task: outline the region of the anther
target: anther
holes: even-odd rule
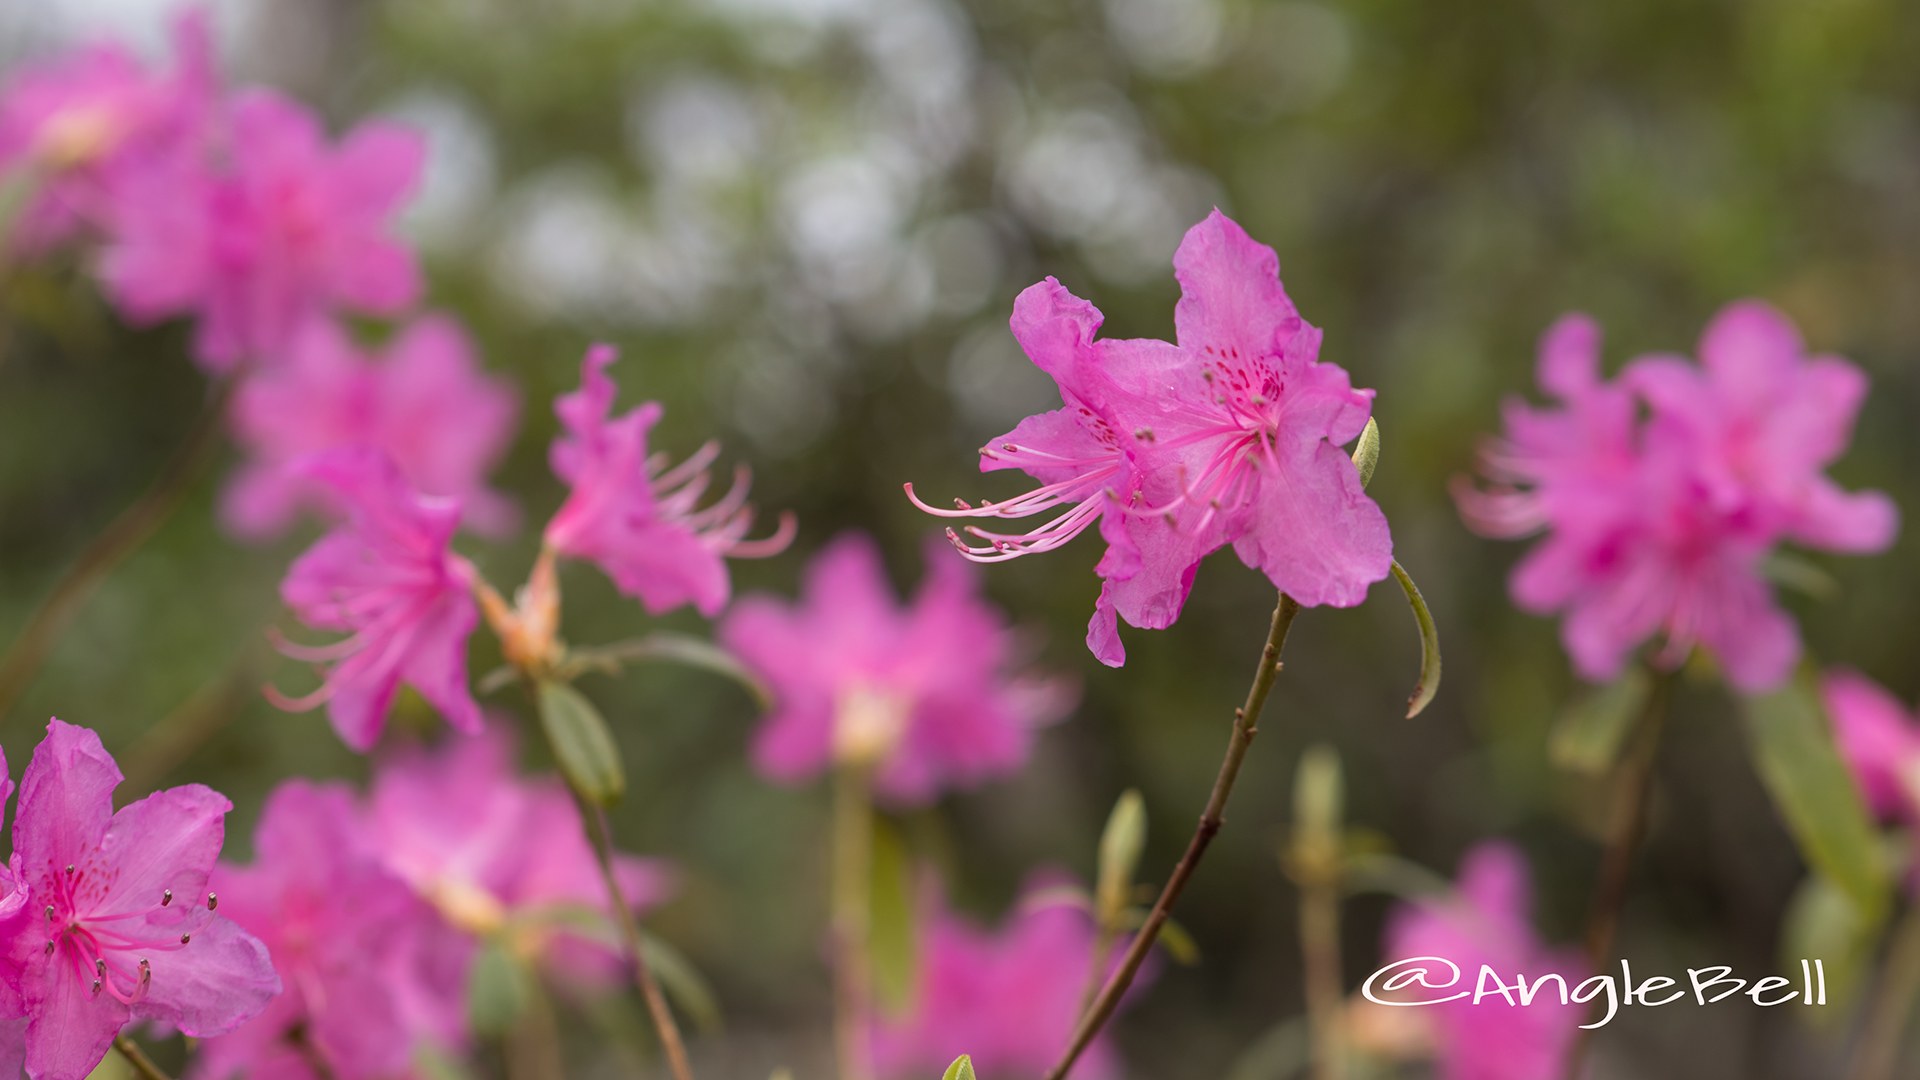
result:
[[[97,958],[95,964],[97,974],[104,977],[106,970],[106,964],[103,958]]]
[[[68,864],[65,869],[65,873],[70,876],[74,874],[76,868],[74,864]]]
[[[967,502],[966,500],[956,497],[954,501],[957,509],[964,510],[971,510],[972,508]]]
[[[209,892],[207,899],[207,905],[209,910],[213,910],[217,909],[218,903],[218,899],[216,894]]]
[[[53,921],[55,914],[55,907],[52,905],[48,905],[45,911],[46,917],[49,922]]]
[[[45,954],[51,956],[55,950],[56,942],[55,940],[51,938],[46,942]]]
[[[92,981],[90,993],[97,994],[100,990],[102,986],[102,980],[97,978]]]
[[[190,933],[188,934],[183,934],[180,940],[182,945],[188,944],[190,940]]]
[[[171,900],[173,895],[171,889],[163,890],[163,898],[161,904],[164,907],[170,905]]]
[[[1005,452],[1012,453],[1017,452],[1018,448],[1015,444],[1007,443],[1002,444],[1002,448]]]

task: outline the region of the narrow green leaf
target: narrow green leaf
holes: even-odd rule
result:
[[[1749,746],[1758,772],[1807,863],[1848,897],[1867,921],[1883,919],[1890,901],[1890,874],[1873,825],[1849,771],[1838,755],[1824,711],[1808,674],[1803,672],[1777,692],[1743,700]]]
[[[1380,436],[1377,421],[1370,417],[1358,440],[1352,457],[1358,469],[1362,488],[1367,487],[1374,474],[1380,454]]]
[[[1349,895],[1370,892],[1383,893],[1410,900],[1447,896],[1452,890],[1451,883],[1441,876],[1413,861],[1394,854],[1370,852],[1350,855],[1344,861],[1341,875],[1343,888]]]
[[[904,841],[888,821],[875,821],[871,874],[869,951],[872,965],[876,1000],[888,1010],[907,1006],[916,971],[916,913],[912,859]]]
[[[527,1006],[534,992],[531,972],[498,942],[489,940],[482,943],[470,971],[468,989],[468,1013],[471,1027],[483,1035],[496,1036],[504,1034]]]
[[[1602,686],[1587,689],[1561,710],[1549,735],[1548,748],[1550,761],[1561,769],[1593,776],[1602,775],[1612,768],[1638,718],[1643,714],[1652,686],[1652,678],[1644,667],[1634,664],[1612,682]]]
[[[1783,919],[1778,962],[1780,972],[1798,983],[1801,977],[1800,960],[1821,958],[1826,980],[1828,1008],[1807,1010],[1807,1019],[1821,1026],[1844,1024],[1852,1017],[1852,1009],[1870,974],[1883,920],[1869,919],[1844,890],[1819,873],[1810,873],[1795,891]]]
[[[1416,716],[1426,708],[1437,694],[1441,680],[1442,664],[1436,624],[1420,591],[1406,571],[1396,560],[1389,567],[1403,589],[1419,626],[1423,653],[1420,677],[1409,700],[1408,718]]]
[[[969,1055],[962,1054],[953,1061],[945,1071],[942,1080],[976,1080],[972,1063]]]
[[[1181,966],[1190,967],[1197,966],[1201,958],[1200,950],[1191,935],[1176,921],[1170,918],[1162,924],[1157,942],[1166,949],[1170,957]]]
[[[710,986],[689,959],[675,947],[642,929],[641,946],[646,961],[667,997],[684,1012],[697,1028],[705,1032],[716,1032],[722,1027],[722,1017],[717,998]]]
[[[569,684],[543,680],[539,685],[538,700],[543,730],[558,764],[569,782],[582,797],[601,806],[612,806],[624,793],[624,773],[618,749],[601,715],[591,702]]]
[[[772,705],[772,693],[764,682],[732,654],[705,639],[669,631],[660,631],[641,637],[604,645],[571,649],[557,672],[562,679],[571,679],[588,671],[617,674],[626,663],[657,661],[674,662],[708,671],[732,679],[749,691],[763,708]]]
[[[1835,599],[1841,591],[1839,581],[1822,568],[1809,561],[1784,552],[1775,552],[1763,559],[1758,568],[1762,576],[1775,584],[1798,591],[1816,600],[1827,601]]]
[[[1138,790],[1130,788],[1121,794],[1111,811],[1099,844],[1096,892],[1096,915],[1104,922],[1110,922],[1116,913],[1126,905],[1146,839],[1147,822],[1143,798]]]

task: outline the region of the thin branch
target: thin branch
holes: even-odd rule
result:
[[[145,1080],[172,1080],[165,1072],[157,1066],[134,1040],[124,1035],[116,1035],[113,1042],[113,1047],[135,1070]]]
[[[236,380],[231,377],[219,382],[184,441],[144,493],[95,537],[36,608],[0,663],[0,724],[4,720],[89,599],[108,576],[125,558],[139,548],[177,508],[218,449],[222,423]]]
[[[1892,1080],[1896,1073],[1903,1041],[1910,1030],[1909,1021],[1920,993],[1920,904],[1910,905],[1898,927],[1850,1067],[1849,1080]]]
[[[871,1080],[873,1072],[867,1034],[867,1020],[871,999],[871,960],[870,956],[872,860],[874,829],[868,769],[860,764],[845,764],[835,772],[834,787],[831,918],[834,953],[834,1030],[841,1080]]]
[[[1228,748],[1197,830],[1138,934],[1090,1008],[1082,1018],[1065,1053],[1047,1075],[1046,1080],[1064,1080],[1073,1065],[1109,1019],[1170,916],[1172,908],[1224,820],[1225,806],[1257,727],[1262,710],[1280,668],[1280,656],[1289,628],[1300,607],[1291,597],[1281,594],[1244,708],[1235,711]]]

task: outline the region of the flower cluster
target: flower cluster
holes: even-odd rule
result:
[[[1550,534],[1516,567],[1509,587],[1518,606],[1537,613],[1565,612],[1562,638],[1581,676],[1598,681],[1616,676],[1635,647],[1658,634],[1665,642],[1656,662],[1676,666],[1699,644],[1712,651],[1737,689],[1757,693],[1780,685],[1801,653],[1797,628],[1775,601],[1760,564],[1781,540],[1829,551],[1866,554],[1887,548],[1898,530],[1898,513],[1886,495],[1842,490],[1822,471],[1845,451],[1866,387],[1865,375],[1839,356],[1809,356],[1793,323],[1758,301],[1742,301],[1720,311],[1701,337],[1699,365],[1671,356],[1640,356],[1611,383],[1599,374],[1600,332],[1585,315],[1565,316],[1543,337],[1538,364],[1539,385],[1561,404],[1543,410],[1515,400],[1506,406],[1506,434],[1482,455],[1492,490],[1455,486],[1466,522],[1484,536],[1519,537],[1544,529]]]
[[[490,727],[480,738],[456,739],[437,749],[407,748],[376,765],[369,800],[342,784],[288,780],[270,796],[255,835],[255,863],[244,868],[222,864],[212,876],[224,913],[265,941],[286,990],[258,1017],[207,1043],[196,1063],[196,1077],[314,1077],[365,1080],[401,1075],[422,1046],[458,1051],[468,1043],[466,993],[478,943],[493,942],[567,987],[605,991],[621,972],[610,925],[601,936],[582,928],[578,911],[608,913],[593,855],[582,836],[579,812],[557,779],[515,776],[512,741],[502,729]],[[621,856],[616,866],[629,902],[642,910],[666,897],[671,879],[657,863]]]
[[[929,572],[906,611],[897,604],[874,543],[862,533],[847,533],[830,543],[808,566],[797,606],[766,596],[743,597],[722,622],[719,639],[773,687],[777,706],[757,734],[752,752],[760,772],[783,783],[811,778],[832,762],[874,767],[877,790],[896,804],[925,803],[946,790],[1017,771],[1028,758],[1036,729],[1070,712],[1078,696],[1075,687],[1057,678],[1010,678],[1005,672],[1017,658],[1015,638],[1000,612],[983,602],[972,570],[938,540],[926,546]]]
[[[1359,437],[1371,414],[1372,390],[1355,390],[1343,368],[1317,360],[1321,333],[1302,319],[1279,280],[1277,256],[1217,210],[1187,233],[1173,260],[1183,295],[1175,310],[1177,345],[1153,339],[1095,339],[1103,316],[1050,278],[1020,293],[1011,322],[1025,353],[1059,386],[1065,407],[1028,419],[981,449],[981,470],[1021,469],[1044,486],[1012,499],[942,510],[914,499],[923,510],[945,517],[1021,518],[1069,505],[1068,510],[1027,534],[1009,535],[968,526],[979,546],[954,541],[972,559],[992,562],[1056,548],[1096,523],[1108,547],[1096,570],[1104,582],[1086,641],[1098,659],[1113,667],[1125,661],[1115,617],[1141,628],[1166,628],[1178,618],[1200,560],[1225,544],[1302,606],[1353,606],[1390,571],[1392,543],[1384,514],[1364,493],[1357,468],[1340,446]]]

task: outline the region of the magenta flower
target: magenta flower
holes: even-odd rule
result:
[[[849,532],[837,538],[808,564],[798,605],[765,596],[750,596],[737,603],[720,627],[719,639],[771,685],[778,703],[754,738],[753,757],[760,772],[782,782],[804,781],[835,761],[860,761],[874,766],[877,791],[897,803],[923,803],[948,790],[1016,771],[1030,755],[1035,729],[1070,712],[1078,690],[1065,680],[1015,677],[1016,641],[1002,614],[979,597],[977,576],[937,538],[925,547],[929,574],[907,609],[898,605],[871,538]]]
[[[991,1077],[1044,1076],[1073,1033],[1094,959],[1095,927],[1083,907],[1032,890],[997,933],[988,933],[943,908],[936,895],[917,924],[917,968],[909,1003],[902,1016],[877,1018],[872,1027],[875,1073],[888,1080],[931,1075],[962,1053],[971,1055],[978,1074]],[[1100,1035],[1086,1051],[1074,1072],[1085,1080],[1110,1080],[1120,1074],[1120,1059],[1107,1034]],[[1152,977],[1148,969],[1121,1002],[1125,1008]]]
[[[358,350],[334,321],[315,319],[295,335],[283,361],[249,377],[234,396],[231,417],[235,437],[251,458],[230,481],[222,499],[222,516],[230,529],[251,540],[283,533],[303,503],[338,512],[338,501],[291,466],[301,456],[341,446],[371,446],[386,452],[413,486],[426,494],[459,497],[468,525],[496,537],[510,530],[517,516],[512,500],[486,486],[486,477],[507,449],[518,413],[518,397],[509,381],[484,375],[476,364],[473,344],[459,323],[447,316],[428,316],[405,328],[376,359]]]
[[[609,910],[594,853],[585,841],[577,804],[557,777],[522,779],[514,773],[512,735],[496,723],[478,737],[450,740],[433,749],[406,748],[376,766],[370,820],[373,846],[386,867],[437,908],[447,922],[475,935],[513,934],[518,954],[543,957],[550,968],[581,982],[605,984],[621,977],[620,957],[610,934],[598,943],[566,930],[568,909]],[[625,898],[637,912],[655,906],[671,892],[671,873],[659,862],[617,854],[615,868]]]
[[[1507,405],[1507,436],[1484,454],[1484,470],[1497,486],[1489,493],[1458,485],[1455,492],[1467,523],[1486,536],[1516,537],[1545,527],[1550,535],[1517,566],[1509,587],[1518,606],[1536,613],[1566,612],[1561,635],[1581,677],[1600,682],[1617,675],[1635,648],[1657,634],[1666,642],[1655,662],[1674,667],[1698,644],[1713,651],[1736,689],[1754,694],[1780,685],[1801,653],[1797,629],[1760,574],[1760,563],[1781,539],[1833,551],[1870,552],[1888,547],[1899,527],[1894,504],[1879,492],[1844,493],[1821,471],[1844,451],[1867,384],[1859,370],[1836,356],[1807,359],[1793,324],[1768,307],[1748,300],[1723,309],[1702,337],[1703,369],[1673,356],[1639,357],[1614,384],[1599,378],[1599,330],[1581,315],[1561,320],[1542,342],[1540,382],[1564,407],[1539,411],[1517,401]]]
[[[420,276],[411,250],[391,235],[391,218],[416,185],[425,150],[418,134],[398,124],[368,121],[335,148],[327,145],[320,123],[308,109],[270,92],[255,90],[238,95],[231,105],[225,163],[184,157],[141,171],[117,192],[111,244],[104,254],[102,271],[113,298],[131,319],[150,320],[191,312],[199,316],[194,353],[205,366],[216,371],[274,360],[307,320],[339,309],[387,316],[412,305],[421,290]]]
[[[689,603],[708,618],[720,612],[730,596],[730,579],[722,557],[751,558],[777,554],[791,542],[795,529],[792,514],[783,514],[775,534],[762,540],[744,540],[755,513],[745,501],[750,476],[745,466],[738,467],[731,490],[705,509],[696,505],[710,483],[707,467],[718,454],[718,444],[710,441],[685,462],[669,468],[664,454],[648,455],[647,436],[664,411],[657,402],[648,402],[617,418],[609,417],[618,388],[604,371],[618,356],[612,345],[590,347],[583,361],[581,388],[556,399],[555,410],[566,431],[551,444],[550,461],[554,471],[573,491],[544,531],[547,545],[562,555],[594,561],[624,594],[638,598],[649,612],[657,615]]]
[[[1821,681],[1822,696],[1832,720],[1838,749],[1852,772],[1870,809],[1884,820],[1898,819],[1920,826],[1920,727],[1909,709],[1882,686],[1856,671],[1843,668],[1830,669]]]
[[[201,152],[208,136],[217,94],[207,22],[202,12],[185,12],[173,25],[177,69],[166,77],[152,74],[121,46],[102,44],[45,63],[22,65],[0,90],[0,179],[11,181],[22,172],[35,188],[14,226],[13,240],[30,253],[66,239],[82,228],[102,226],[110,216],[116,192],[129,175],[154,163]]]
[[[99,1063],[120,1028],[135,1020],[158,1021],[196,1038],[222,1035],[264,1010],[282,987],[262,943],[219,913],[207,879],[222,846],[228,799],[199,784],[163,790],[114,812],[111,793],[123,777],[93,732],[54,719],[25,772],[14,823],[13,892],[4,903],[5,993],[25,1010],[24,1069],[37,1080],[81,1080]]]
[[[1353,460],[1338,447],[1358,437],[1370,415],[1372,390],[1354,390],[1343,368],[1316,361],[1321,333],[1303,321],[1279,281],[1277,256],[1217,210],[1188,232],[1173,261],[1184,296],[1174,310],[1178,345],[1154,340],[1093,340],[1103,316],[1050,279],[1027,289],[1016,302],[1012,329],[1030,358],[1057,381],[1066,407],[1030,418],[982,450],[982,470],[1021,468],[1044,485],[1023,497],[948,510],[917,504],[940,516],[1018,518],[1070,505],[1070,510],[1017,537],[969,528],[986,545],[962,549],[976,561],[995,561],[1059,547],[1097,520],[1108,548],[1096,571],[1105,580],[1087,641],[1094,654],[1112,667],[1125,661],[1115,616],[1141,628],[1164,628],[1176,621],[1201,558],[1225,544],[1303,606],[1353,606],[1390,571],[1391,540],[1384,514],[1363,492]]]
[[[450,1046],[464,1041],[463,994],[471,943],[447,928],[369,851],[353,793],[345,786],[295,779],[280,784],[268,798],[255,834],[255,863],[245,868],[222,864],[213,874],[223,912],[266,942],[285,991],[266,1011],[237,1030],[203,1045],[191,1075],[201,1080],[226,1080],[238,1076],[320,1080],[312,1062],[317,1057],[337,1080],[376,1080],[397,1075],[409,1065],[416,1043],[425,1038]],[[458,965],[437,963],[438,955],[453,949]],[[438,1001],[437,1010],[420,1004]]]
[[[1530,890],[1524,857],[1509,844],[1487,841],[1470,850],[1462,861],[1454,899],[1401,906],[1388,921],[1383,956],[1388,961],[1435,956],[1455,963],[1461,971],[1461,983],[1438,991],[1422,991],[1434,998],[1478,987],[1483,965],[1492,969],[1507,988],[1523,978],[1531,991],[1542,977],[1558,973],[1569,989],[1576,989],[1587,968],[1576,950],[1549,950],[1539,942],[1530,925]],[[1479,1004],[1467,997],[1422,1008],[1435,1021],[1440,1080],[1555,1080],[1563,1074],[1565,1060],[1587,1011],[1583,1005],[1562,1002],[1557,982],[1546,980],[1528,1005],[1510,990],[1512,1004],[1495,990],[1490,976]],[[1444,971],[1431,976],[1435,986],[1445,980]]]
[[[471,589],[477,574],[470,564],[448,547],[461,515],[458,499],[420,495],[409,487],[391,461],[378,451],[362,447],[329,451],[302,462],[300,473],[330,487],[347,507],[348,518],[294,561],[281,585],[281,598],[307,626],[351,635],[330,645],[310,647],[281,642],[281,651],[294,658],[330,665],[318,690],[291,700],[270,687],[267,695],[282,709],[301,712],[325,703],[334,729],[350,747],[365,752],[376,742],[402,681],[412,686],[458,730],[475,735],[481,728],[480,712],[467,686],[466,643],[480,616]]]

